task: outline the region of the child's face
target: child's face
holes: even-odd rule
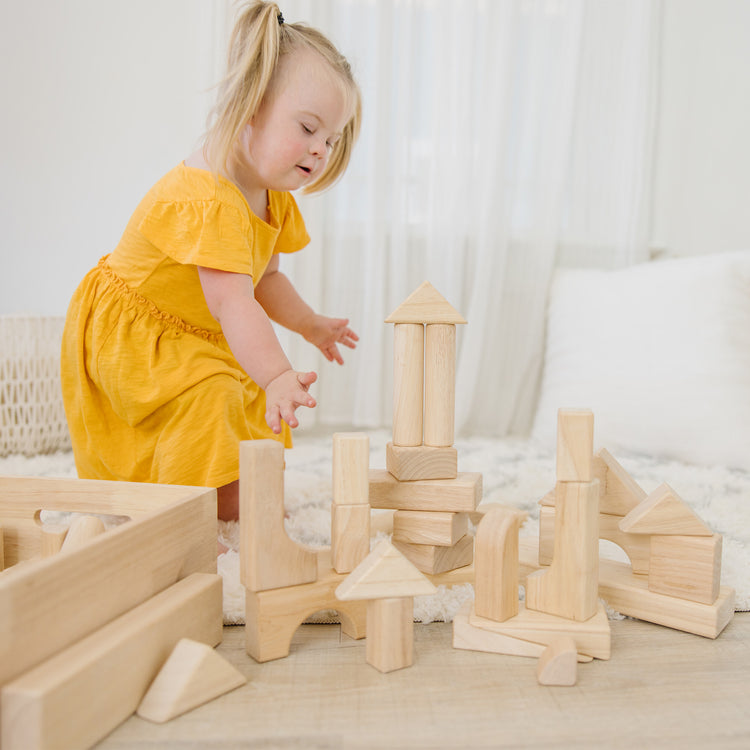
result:
[[[267,95],[258,112],[248,125],[241,141],[244,159],[249,172],[245,175],[258,189],[295,190],[317,179],[326,167],[332,150],[350,116],[344,86],[327,64],[315,52],[299,51],[281,60],[273,92]]]

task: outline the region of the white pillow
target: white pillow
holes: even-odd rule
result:
[[[554,446],[558,407],[586,407],[594,410],[595,448],[622,449],[706,465],[723,465],[750,470],[750,250],[644,264],[617,271],[583,270],[561,270],[554,277],[548,307],[546,348],[543,381],[532,436]]]

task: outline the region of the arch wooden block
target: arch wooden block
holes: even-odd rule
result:
[[[332,569],[330,548],[324,548],[317,552],[318,571],[317,580],[306,584],[255,592],[246,590],[246,620],[245,629],[247,654],[259,663],[286,657],[289,653],[294,633],[307,617],[322,610],[336,610],[340,615],[342,632],[355,639],[364,638],[366,631],[366,607],[364,601],[339,601],[335,592],[347,575],[337,573]]]
[[[596,614],[598,601],[599,537],[599,481],[585,483],[560,482],[556,502],[554,550],[552,564],[548,569],[535,572],[528,576],[526,584],[526,604],[527,608],[583,622]]]
[[[481,522],[476,533],[474,558],[475,576],[475,610],[477,615],[501,622],[518,614],[519,553],[518,534],[521,525],[526,518],[525,514],[510,508],[499,507],[489,511]]]
[[[577,678],[577,655],[576,644],[572,636],[558,636],[546,647],[537,664],[537,677],[539,684],[550,686],[572,686],[576,684]]]
[[[456,326],[451,324],[427,324],[425,328],[425,345],[424,430],[424,445],[435,447],[451,447],[454,441],[455,401],[456,335]]]
[[[398,323],[394,327],[393,425],[393,444],[400,446],[420,446],[423,441],[424,354],[424,325],[412,323]]]
[[[242,584],[253,592],[314,582],[317,575],[317,557],[315,551],[298,544],[289,538],[284,527],[284,447],[276,440],[252,440],[240,442],[240,575]]]
[[[335,433],[333,437],[332,470],[333,492],[333,504],[352,505],[367,504],[369,499],[369,437],[362,433]]]
[[[209,645],[190,639],[184,638],[178,641],[167,660],[149,687],[136,712],[140,717],[156,723],[164,723],[245,684],[248,679]]]
[[[73,519],[59,551],[63,552],[70,551],[79,548],[91,539],[105,532],[105,527],[103,521],[99,518],[95,516],[81,516]]]
[[[593,479],[593,450],[594,416],[592,411],[584,409],[559,409],[558,417],[556,471],[558,481],[587,482]]]

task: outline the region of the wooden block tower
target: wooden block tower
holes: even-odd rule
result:
[[[468,533],[468,515],[481,501],[482,477],[477,473],[458,473],[454,436],[456,347],[456,325],[467,322],[428,282],[423,282],[385,321],[394,324],[394,363],[393,440],[387,446],[387,470],[370,470],[370,507],[394,509],[393,543],[422,573],[435,574],[471,564],[473,557],[473,539]]]

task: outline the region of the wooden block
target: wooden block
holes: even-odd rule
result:
[[[615,515],[624,516],[646,498],[646,493],[610,453],[605,449],[600,449],[597,453],[594,460],[594,475],[600,482],[600,512]]]
[[[618,545],[627,554],[634,572],[640,574],[648,574],[651,554],[651,544],[648,536],[632,534],[621,531],[619,523],[622,517],[599,513],[599,538],[610,541]]]
[[[413,597],[380,599],[367,602],[367,623],[366,662],[381,672],[386,673],[411,666],[413,662]]]
[[[382,540],[372,551],[348,576],[336,590],[337,598],[343,600],[357,600],[387,598],[398,598],[434,594],[436,590],[435,586],[393,545],[387,540]]]
[[[4,570],[4,535],[2,526],[0,524],[0,572]]]
[[[202,488],[92,480],[0,477],[0,515],[6,522],[6,564],[9,556],[17,562],[19,553],[35,556],[41,553],[41,536],[37,519],[42,509],[127,516],[133,519],[97,537],[78,550],[31,562],[11,574],[0,575],[0,686],[96,630],[193,572],[216,572],[216,490]]]
[[[386,319],[385,323],[433,323],[466,324],[465,320],[428,281],[425,281],[395,310]]]
[[[468,531],[468,514],[463,513],[420,511],[395,511],[393,518],[393,540],[415,544],[425,544],[451,547],[456,544]]]
[[[477,616],[472,606],[468,622],[473,626],[546,646],[561,635],[568,635],[574,639],[578,653],[604,660],[609,659],[611,654],[611,635],[609,621],[603,604],[598,603],[595,615],[584,622],[580,622],[539,611],[527,609],[522,601],[519,605],[519,614],[512,618],[501,623]]]
[[[569,636],[561,636],[554,639],[546,648],[539,660],[537,667],[537,679],[539,684],[549,686],[572,686],[576,684],[577,678],[577,653],[575,641]]]
[[[315,551],[296,543],[287,536],[284,526],[284,447],[276,440],[253,440],[240,442],[240,580],[244,586],[254,591],[259,591],[313,582],[317,574],[317,557]]]
[[[590,410],[560,409],[558,413],[557,456],[556,468],[558,481],[587,482],[593,480],[593,450],[594,416]]]
[[[475,608],[478,615],[501,622],[518,614],[518,589],[519,579],[518,556],[518,531],[527,515],[511,508],[498,508],[491,511],[484,517],[477,530],[475,542]]]
[[[599,513],[599,538],[613,542],[623,549],[629,558],[634,572],[639,573],[648,573],[651,550],[649,537],[622,532],[619,527],[619,523],[622,517]],[[542,504],[539,515],[539,565],[550,565],[553,559],[554,541],[555,508]]]
[[[658,487],[622,519],[619,524],[620,530],[631,534],[683,535],[712,536],[712,532],[694,512],[677,494],[668,484],[664,483]]]
[[[596,614],[598,599],[597,593],[599,553],[598,533],[599,523],[598,515],[599,487],[598,479],[588,483],[562,482],[557,484],[558,492],[556,500],[554,548],[553,560],[549,568],[529,575],[526,584],[526,607],[579,621],[585,621]]]
[[[650,566],[648,576],[648,589],[653,592],[677,597],[709,605],[713,604],[719,596],[721,572],[722,538],[718,533],[710,537],[700,536],[655,535],[650,537],[651,549]]]
[[[2,693],[2,747],[6,750],[40,750],[56,748],[88,748],[95,744],[135,711],[145,692],[177,642],[184,637],[216,646],[222,639],[222,583],[220,575],[195,574],[185,578],[4,686]]]
[[[44,558],[58,553],[61,549],[68,531],[68,527],[61,524],[44,524],[41,528],[41,556]]]
[[[452,447],[441,447],[419,446],[413,447],[395,446],[390,441],[386,447],[386,468],[396,478],[401,481],[447,479],[455,479],[457,475],[457,450]]]
[[[374,508],[400,510],[412,510],[466,512],[473,512],[481,500],[482,494],[482,477],[481,473],[459,472],[455,479],[437,480],[420,480],[408,482],[399,482],[386,470],[371,469],[369,473],[370,489],[370,505]]]
[[[423,440],[424,349],[424,326],[420,324],[406,323],[399,323],[394,328],[393,420],[393,444],[399,446],[420,446]]]
[[[256,592],[246,590],[246,621],[245,628],[247,653],[257,662],[264,662],[288,656],[294,633],[307,617],[322,610],[336,610],[340,615],[342,632],[355,639],[364,638],[366,630],[366,607],[364,601],[342,601],[337,599],[335,591],[347,576],[335,572],[332,567],[330,549],[325,547],[317,552],[318,572],[316,581],[302,585]]]
[[[177,644],[145,694],[136,712],[142,718],[157,723],[164,723],[245,684],[248,679],[209,645],[183,637]]]
[[[538,658],[543,654],[546,647],[542,644],[524,640],[511,636],[476,627],[470,624],[469,618],[472,607],[471,601],[465,603],[454,617],[453,622],[453,647],[459,649],[478,651],[482,652]],[[577,653],[577,662],[591,662],[593,657]]]
[[[362,433],[335,433],[333,437],[332,471],[333,475],[333,504],[356,505],[368,503],[369,495],[369,437]]]
[[[424,442],[426,446],[443,447],[451,447],[454,441],[455,401],[456,335],[456,327],[452,324],[427,324],[425,328],[425,376],[424,399]]]
[[[349,573],[370,553],[370,516],[371,510],[369,504],[359,505],[349,505],[333,504],[331,510],[332,523],[331,534],[331,551],[333,566],[337,573]]]
[[[434,575],[465,566],[470,564],[473,559],[473,547],[474,537],[467,534],[451,547],[431,545],[411,544],[394,540],[393,544],[417,569],[423,573]]]
[[[731,620],[734,615],[735,593],[731,587],[721,587],[718,598],[711,606],[650,591],[647,576],[634,574],[628,564],[601,558],[599,565],[599,595],[614,609],[624,615],[709,638],[716,638]],[[524,538],[519,541],[519,564],[521,580],[538,568],[538,552],[536,540],[532,538]]]
[[[105,527],[103,521],[99,518],[95,516],[81,516],[74,519],[71,523],[69,529],[61,547],[61,552],[67,552],[79,548],[92,539],[105,532]]]

